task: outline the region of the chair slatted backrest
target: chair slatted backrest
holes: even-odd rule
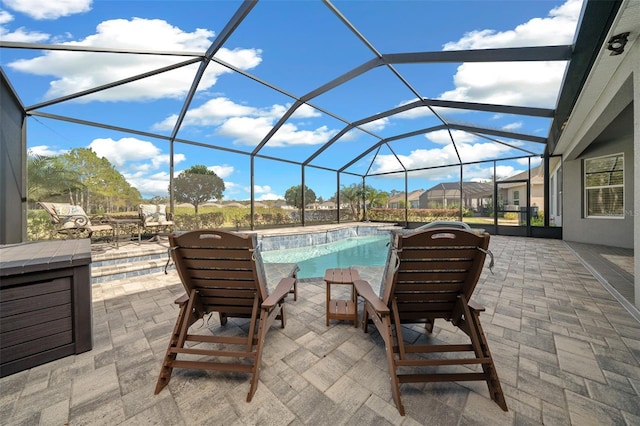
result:
[[[407,235],[396,235],[394,250],[398,264],[394,274],[389,276],[391,281],[386,284],[383,299],[388,306],[395,299],[401,322],[418,322],[422,320],[440,318],[451,319],[454,314],[454,309],[458,295],[464,295],[469,301],[482,271],[489,243],[489,234],[477,235],[467,230],[438,228],[421,231]]]
[[[192,290],[197,291],[196,308],[203,314],[214,312],[221,312],[233,317],[250,317],[256,313],[253,311],[256,295],[260,304],[267,296],[262,268],[258,268],[255,253],[258,238],[253,234],[238,234],[217,230],[198,230],[179,235],[169,234],[172,255],[179,275],[187,293],[191,294]]]

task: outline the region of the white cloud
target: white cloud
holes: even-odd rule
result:
[[[147,176],[143,176],[136,174],[124,174],[126,180],[140,192],[143,197],[150,198],[157,195],[164,197],[168,196],[169,178],[169,174],[166,172],[162,172]]]
[[[49,157],[54,156],[62,155],[70,151],[68,149],[62,150],[56,150],[46,145],[40,145],[36,146],[30,147],[28,151],[28,155],[33,156],[37,155]]]
[[[515,122],[506,125],[502,127],[503,130],[508,131],[513,131],[522,128],[523,124],[522,122]]]
[[[285,114],[290,105],[272,105],[265,108],[252,107],[237,103],[225,97],[219,97],[207,101],[203,104],[188,111],[182,124],[182,128],[200,126],[218,126],[216,134],[227,137],[232,138],[235,144],[249,146],[256,146],[267,134],[273,127],[277,120]],[[324,126],[309,130],[299,129],[297,124],[286,122],[267,143],[271,147],[281,147],[293,145],[313,145],[326,142],[337,132]],[[317,117],[321,115],[313,108],[303,105],[292,115],[291,119],[299,119]],[[154,124],[153,128],[157,130],[168,130],[173,129],[178,115],[172,115],[158,123]]]
[[[183,60],[164,56],[140,55],[125,55],[54,51],[49,51],[39,57],[14,61],[8,65],[18,71],[39,75],[50,75],[55,77],[45,97],[53,98],[84,90],[170,65]],[[65,43],[69,45],[119,48],[141,50],[158,50],[158,46],[162,46],[162,51],[177,51],[204,52],[210,45],[215,33],[205,29],[197,29],[192,32],[185,32],[163,20],[134,18],[130,20],[116,19],[103,22],[97,26],[96,33],[81,40]],[[189,89],[197,65],[192,65],[100,92],[78,99],[79,103],[92,100],[111,101],[129,100],[142,101],[166,98],[177,98],[182,99]],[[242,69],[250,69],[261,63],[260,50],[254,49],[231,49],[222,48],[216,56],[220,57]],[[204,91],[215,85],[219,76],[230,71],[221,66],[212,63],[207,69],[198,87],[198,91]]]
[[[520,173],[525,170],[520,170],[516,169],[512,166],[508,165],[497,165],[496,168],[496,176],[498,180],[513,176]]]
[[[458,41],[446,43],[442,50],[456,50],[479,49],[511,47],[536,46],[551,45],[572,44],[577,22],[582,8],[583,0],[567,0],[564,4],[551,10],[547,18],[534,18],[524,24],[518,25],[515,29],[501,32],[488,29],[472,31],[466,34]]]
[[[388,126],[390,121],[389,117],[385,117],[368,123],[366,123],[360,126],[361,128],[372,132],[376,132],[380,131],[384,129]]]
[[[263,194],[271,192],[272,188],[268,185],[262,186],[258,185],[254,185],[254,193],[259,194]]]
[[[321,113],[316,110],[317,109],[311,107],[306,104],[304,104],[299,107],[296,110],[292,115],[293,118],[297,118],[298,119],[303,118],[320,117]]]
[[[512,105],[525,105],[541,107],[550,107],[554,105],[566,65],[564,62],[546,62],[542,63],[525,62],[521,63],[465,63],[459,66],[454,81],[456,88],[440,95],[442,99]],[[457,50],[571,44],[572,43],[583,0],[568,0],[565,4],[550,11],[549,16],[545,18],[535,18],[511,30],[499,32],[487,29],[468,32],[460,40],[444,44],[444,50]]]
[[[271,186],[267,185],[254,185],[253,188],[254,196],[257,201],[280,200],[284,198],[284,197],[273,192]]]
[[[542,159],[538,157],[532,157],[530,158],[531,162],[531,167],[535,167],[539,165],[542,161]],[[516,160],[517,164],[528,166],[529,164],[529,158],[521,158]]]
[[[276,193],[269,193],[265,194],[261,194],[256,200],[260,201],[277,200],[283,200],[284,198],[283,196],[275,194]]]
[[[12,31],[11,31],[4,26],[14,20],[14,16],[4,10],[0,10],[0,39],[9,42],[18,42],[35,43],[47,41],[50,37],[48,34],[37,31],[30,31],[22,27],[20,27]]]
[[[446,145],[451,143],[451,137],[452,135],[456,143],[468,143],[478,140],[477,136],[470,133],[458,130],[451,130],[451,136],[447,130],[439,130],[425,134],[425,137],[429,140],[437,144]]]
[[[123,138],[117,141],[110,138],[100,138],[92,141],[89,146],[96,153],[98,157],[106,157],[111,163],[117,167],[123,166],[126,162],[153,159],[160,154],[160,149],[150,142],[141,140],[134,138]]]
[[[564,62],[544,62],[540,63],[465,63],[459,66],[454,77],[456,89],[442,93],[439,98],[456,101],[463,101],[510,105],[524,105],[540,107],[553,107],[556,99],[566,65]]]
[[[224,180],[226,178],[230,176],[234,171],[234,167],[229,165],[218,165],[214,166],[208,167],[208,169],[213,170],[216,174],[219,177]]]
[[[398,160],[394,155],[377,155],[372,173],[380,173],[397,172],[403,170],[398,161],[399,158],[405,168],[411,170],[434,167],[449,164],[455,165],[459,162],[453,145],[450,143],[447,145],[430,149],[417,149],[412,151],[407,155],[398,155]],[[489,143],[470,143],[466,136],[464,142],[461,137],[456,136],[456,146],[462,157],[462,162],[469,163],[498,158],[511,149],[501,144]],[[412,172],[412,175],[428,177],[440,176],[443,172],[437,169],[418,171]]]
[[[14,11],[23,13],[37,20],[51,20],[79,13],[88,12],[91,8],[92,0],[2,0],[6,6]]]
[[[183,122],[182,126],[210,126],[222,124],[226,120],[232,117],[238,117],[252,115],[268,115],[266,111],[261,111],[256,108],[238,104],[225,97],[219,97],[210,100],[198,107],[188,111]],[[154,125],[153,128],[157,130],[172,130],[178,117],[177,115],[171,115],[161,122]]]

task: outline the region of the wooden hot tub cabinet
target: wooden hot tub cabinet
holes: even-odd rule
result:
[[[86,238],[73,240],[37,242],[0,246],[0,378],[69,355],[85,352],[92,349],[92,305],[90,272],[91,256],[90,241]]]

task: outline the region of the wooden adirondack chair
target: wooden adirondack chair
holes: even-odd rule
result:
[[[268,330],[276,319],[281,319],[281,328],[285,326],[284,298],[294,286],[296,279],[291,276],[281,279],[272,294],[267,294],[266,280],[255,234],[239,234],[218,230],[196,230],[179,235],[169,234],[170,248],[177,271],[187,293],[175,301],[180,306],[178,316],[161,369],[155,391],[156,395],[168,384],[174,368],[200,369],[239,372],[251,374],[251,383],[247,401],[251,400],[257,388],[264,341]],[[204,316],[215,312],[219,313],[221,325],[225,326],[228,318],[250,318],[247,336],[194,334],[189,332],[189,327]]]
[[[390,375],[393,398],[401,415],[406,414],[401,400],[400,383],[451,381],[486,381],[491,398],[506,412],[507,407],[485,335],[480,324],[479,315],[484,308],[470,299],[482,271],[488,249],[490,236],[486,233],[480,236],[465,230],[450,228],[439,228],[419,231],[411,234],[396,234],[394,246],[390,253],[390,260],[380,296],[374,292],[368,282],[361,280],[353,282],[356,290],[365,300],[365,312],[363,320],[363,328],[366,333],[369,319],[374,323],[384,341]],[[469,338],[469,344],[430,344],[431,338],[419,339],[414,343],[403,340],[403,324],[424,324],[427,332],[432,333],[435,319],[449,321],[464,332]],[[434,370],[437,366],[446,366],[446,372]],[[451,366],[458,366],[458,372],[452,372]],[[481,365],[481,371],[472,367]]]

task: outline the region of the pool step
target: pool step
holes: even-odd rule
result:
[[[168,244],[165,240],[160,242],[146,242],[138,244],[129,243],[116,249],[116,248],[108,246],[97,247],[92,250],[92,257],[91,280],[92,284],[138,276],[152,273],[163,272],[168,258]],[[169,267],[173,268],[172,262]]]

